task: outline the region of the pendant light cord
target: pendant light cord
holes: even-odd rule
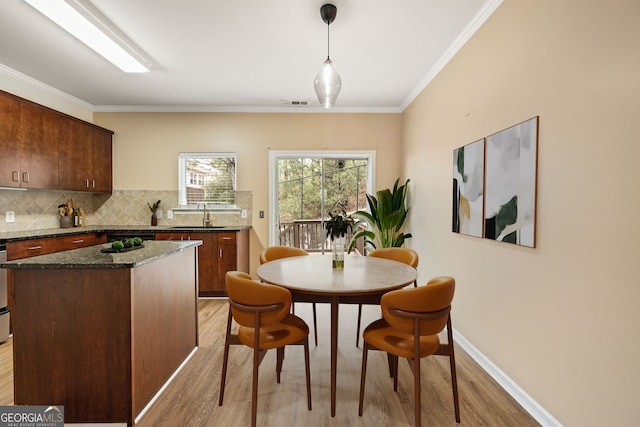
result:
[[[327,60],[330,60],[330,33],[330,24],[328,21],[327,26]]]

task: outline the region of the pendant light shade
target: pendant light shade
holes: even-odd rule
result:
[[[337,9],[335,5],[331,4],[324,4],[320,10],[322,19],[327,25],[327,58],[323,64],[314,81],[314,87],[320,103],[323,107],[328,108],[333,107],[340,92],[342,85],[342,80],[331,60],[329,54],[329,27],[335,18],[337,13]]]
[[[323,107],[328,108],[333,107],[340,92],[342,84],[342,80],[331,60],[327,58],[317,75],[314,81],[314,87],[320,103]]]

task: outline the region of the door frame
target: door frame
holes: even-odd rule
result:
[[[279,225],[277,221],[278,198],[277,175],[277,160],[284,158],[326,158],[330,159],[343,158],[362,158],[367,159],[367,193],[372,194],[375,187],[376,150],[269,150],[269,246],[274,246],[279,244]]]

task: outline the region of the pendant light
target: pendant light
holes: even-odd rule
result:
[[[320,103],[323,107],[328,108],[333,107],[340,92],[342,84],[341,78],[329,57],[329,27],[336,17],[337,9],[335,5],[327,3],[321,7],[320,12],[322,19],[327,25],[327,58],[324,62],[322,67],[316,76],[314,82],[314,87]]]

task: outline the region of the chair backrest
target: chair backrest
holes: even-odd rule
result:
[[[278,322],[285,318],[289,312],[292,298],[290,291],[281,287],[262,283],[252,280],[251,276],[243,272],[237,271],[228,271],[225,276],[226,288],[229,300],[243,305],[255,307],[266,306],[278,304],[282,304],[282,307],[276,310],[261,313],[259,326],[267,326]],[[232,304],[231,309],[232,315],[238,324],[248,327],[255,327],[256,320],[255,311],[247,311],[240,309]]]
[[[278,259],[296,256],[304,256],[309,254],[305,250],[298,248],[294,247],[282,246],[272,246],[263,250],[260,255],[260,262],[261,264]]]
[[[413,267],[417,268],[419,260],[419,257],[417,252],[409,248],[401,247],[390,247],[388,248],[382,248],[376,249],[369,253],[368,256],[383,258],[392,260],[404,263]]]
[[[418,314],[417,318],[422,317],[420,321],[420,335],[434,335],[443,330],[449,317],[449,311],[455,288],[455,281],[452,277],[442,276],[431,279],[425,286],[388,292],[381,297],[381,308],[384,319],[393,327],[406,333],[414,334],[414,319],[394,314],[394,309]]]

